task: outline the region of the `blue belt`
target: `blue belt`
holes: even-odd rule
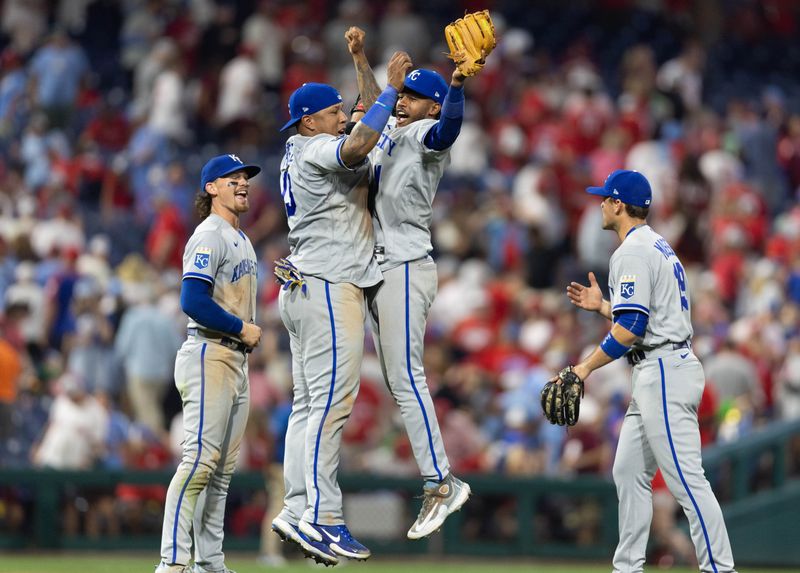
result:
[[[671,344],[672,350],[689,349],[691,346],[689,340],[685,340],[678,343],[666,342],[657,346],[645,349],[632,349],[625,355],[626,359],[631,366],[635,366],[646,359],[648,353],[654,350],[665,347]]]
[[[187,336],[196,336],[214,341],[226,347],[246,354],[252,352],[252,348],[240,341],[211,331],[203,330],[196,328],[187,328]]]

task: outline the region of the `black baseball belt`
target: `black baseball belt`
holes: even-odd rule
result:
[[[252,352],[252,348],[248,346],[244,343],[238,340],[213,331],[193,327],[187,329],[187,336],[195,336],[211,340],[231,349],[247,354]]]
[[[625,356],[628,362],[631,366],[635,366],[646,359],[649,353],[657,349],[663,348],[671,344],[672,346],[672,350],[689,349],[691,348],[691,344],[689,340],[684,340],[684,341],[676,343],[668,341],[654,347],[631,349]]]

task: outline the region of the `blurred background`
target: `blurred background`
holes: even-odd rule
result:
[[[252,405],[247,437],[228,503],[226,547],[251,552],[265,565],[281,564],[281,549],[261,532],[280,499],[280,466],[291,395],[289,341],[278,316],[271,261],[287,254],[286,221],[277,179],[288,95],[305,81],[329,82],[341,90],[348,109],[358,90],[343,35],[351,24],[365,29],[368,54],[379,78],[392,50],[407,50],[418,67],[431,67],[450,77],[442,26],[468,10],[490,8],[500,39],[482,74],[466,82],[466,118],[435,202],[433,234],[440,281],[426,336],[426,370],[453,470],[470,481],[476,496],[429,541],[406,543],[404,533],[418,510],[421,481],[396,407],[386,391],[369,335],[358,401],[345,430],[341,469],[349,525],[377,553],[586,557],[609,561],[616,541],[616,499],[610,471],[622,417],[630,396],[630,371],[622,359],[591,375],[579,425],[569,431],[541,423],[538,394],[549,375],[596,346],[608,328],[603,320],[571,308],[564,287],[594,271],[604,288],[616,236],[601,230],[599,204],[583,191],[618,167],[640,170],[650,179],[655,195],[649,223],[671,243],[688,270],[696,349],[708,381],[699,414],[707,474],[724,508],[738,562],[800,566],[800,548],[787,543],[800,499],[800,6],[791,0],[412,1],[316,0],[4,0],[0,11],[0,546],[5,548],[144,549],[157,555],[165,491],[180,449],[182,413],[171,370],[187,324],[179,305],[182,249],[197,222],[192,206],[204,160],[219,153],[234,153],[265,168],[252,182],[251,210],[241,222],[259,254],[259,321],[265,336],[250,362]],[[648,559],[664,567],[695,562],[681,511],[658,477],[654,485],[655,514]]]

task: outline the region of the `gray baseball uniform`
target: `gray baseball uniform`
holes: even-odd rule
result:
[[[614,556],[614,571],[624,573],[642,571],[652,515],[652,492],[650,484],[657,468],[661,469],[669,489],[682,506],[688,519],[701,571],[718,573],[734,571],[733,557],[721,509],[703,472],[697,410],[704,389],[705,379],[702,366],[691,350],[690,304],[684,269],[668,243],[648,226],[633,228],[611,258],[609,283],[612,311],[637,310],[649,316],[645,337],[633,347],[645,355],[634,367],[632,400],[623,422],[613,472],[619,499],[619,544]]]
[[[367,205],[369,160],[351,170],[340,159],[340,149],[345,137],[293,135],[286,143],[286,153],[281,164],[281,185],[289,226],[290,261],[305,275],[308,285],[306,296],[298,289],[280,292],[279,306],[282,319],[289,333],[293,364],[294,399],[287,432],[284,468],[286,495],[280,518],[295,525],[301,520],[322,525],[344,524],[341,493],[336,479],[343,426],[351,412],[358,390],[364,336],[365,304],[363,289],[381,282],[380,270],[373,256],[374,237]]]
[[[224,569],[222,546],[225,500],[244,432],[249,410],[249,389],[247,354],[231,347],[241,342],[221,333],[215,333],[190,319],[188,337],[177,354],[174,380],[182,398],[184,434],[182,459],[168,488],[162,534],[161,555],[164,563],[188,564],[191,554],[190,528],[194,530],[195,562],[210,572]],[[212,299],[228,312],[246,321],[255,322],[256,302],[256,254],[247,236],[214,213],[197,226],[184,249],[184,277],[206,281],[213,286]]]
[[[436,265],[428,253],[432,250],[430,228],[432,217],[432,203],[440,180],[449,161],[449,149],[438,151],[427,148],[422,140],[437,120],[425,119],[397,128],[391,119],[372,155],[374,183],[377,187],[373,210],[376,233],[376,256],[383,274],[383,283],[367,291],[373,335],[386,382],[399,407],[420,472],[425,479],[440,481],[449,473],[449,464],[423,367],[424,339],[427,315],[437,291],[438,281]]]

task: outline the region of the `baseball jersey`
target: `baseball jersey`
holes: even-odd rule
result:
[[[418,120],[406,126],[396,128],[396,118],[391,118],[371,156],[373,163],[373,181],[377,188],[373,209],[375,230],[376,253],[382,270],[388,270],[405,262],[425,257],[432,249],[430,227],[433,215],[432,204],[439,182],[450,160],[450,148],[443,150],[434,150],[425,146],[424,137],[438,120],[430,119]]]
[[[203,280],[212,285],[212,299],[226,311],[248,322],[255,323],[257,283],[257,265],[256,256],[251,242],[241,230],[237,230],[221,217],[212,213],[198,225],[186,245],[183,258],[183,278],[193,278]],[[187,326],[206,328],[190,318]]]
[[[635,344],[634,348],[651,348],[668,342],[679,343],[691,338],[693,331],[690,320],[690,309],[689,296],[684,268],[665,239],[652,230],[647,224],[631,230],[613,254],[610,261],[609,289],[613,314],[623,310],[636,310],[648,315],[648,324],[643,339]]]
[[[374,285],[381,281],[380,270],[374,258],[374,234],[371,219],[367,208],[369,159],[354,168],[347,167],[340,157],[340,150],[346,138],[322,134],[310,137],[297,134],[286,141],[286,152],[281,164],[281,190],[286,208],[289,229],[288,240],[291,252],[289,259],[303,274],[317,277],[332,283],[351,283],[362,288]]]

